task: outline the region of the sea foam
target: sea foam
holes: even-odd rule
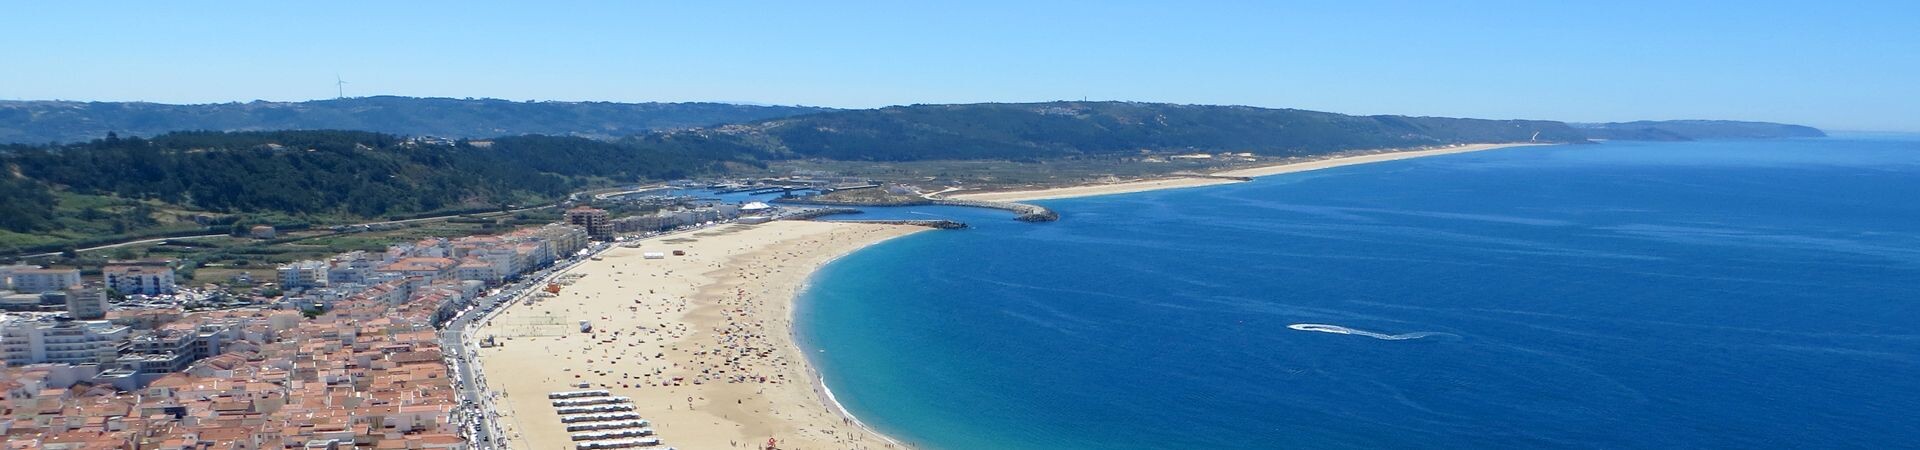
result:
[[[1304,323],[1288,325],[1288,328],[1301,331],[1321,332],[1326,333],[1364,336],[1384,340],[1409,340],[1433,337],[1459,337],[1450,333],[1436,332],[1417,332],[1401,334],[1386,334],[1350,328],[1336,325]]]

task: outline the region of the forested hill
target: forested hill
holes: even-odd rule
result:
[[[1277,156],[1308,156],[1350,150],[1500,142],[1584,143],[1589,133],[1631,132],[1684,139],[1766,135],[1817,135],[1818,130],[1783,125],[1722,122],[1644,122],[1577,129],[1561,122],[1393,116],[1355,116],[1303,110],[1121,102],[1061,102],[1014,104],[920,105],[864,110],[744,107],[716,104],[640,105],[373,98],[293,104],[209,105],[132,113],[124,120],[145,124],[211,123],[227,107],[256,124],[314,123],[300,117],[329,117],[375,130],[412,130],[421,135],[513,135],[497,124],[617,133],[646,128],[720,121],[739,115],[779,116],[723,125],[630,134],[614,139],[534,135],[451,141],[369,131],[172,132],[146,138],[114,136],[69,144],[0,144],[0,244],[44,246],[50,241],[137,235],[164,228],[163,219],[207,213],[279,217],[323,223],[545,203],[587,186],[710,175],[781,159],[888,161],[951,159],[1027,160],[1152,152],[1248,152]],[[17,117],[49,102],[15,103],[0,127],[29,128],[44,121]],[[617,123],[609,109],[651,118]],[[51,103],[81,109],[107,106]],[[136,110],[165,105],[119,105]],[[406,108],[444,101],[444,107]]]
[[[666,133],[709,133],[731,137],[775,155],[850,160],[892,160],[1006,158],[1018,159],[1157,151],[1243,151],[1272,155],[1304,155],[1356,149],[1394,148],[1464,143],[1537,141],[1544,142],[1585,142],[1584,135],[1561,122],[1393,116],[1356,116],[1290,109],[1122,102],[1053,102],[1012,104],[917,105],[865,110],[845,110],[766,120],[714,129]]]
[[[626,145],[576,137],[519,136],[477,142],[429,143],[386,134],[357,131],[286,131],[282,132],[186,132],[165,134],[148,139],[115,137],[53,147],[14,145],[0,147],[0,230],[34,234],[84,228],[73,221],[126,220],[111,232],[133,232],[155,225],[149,212],[121,218],[123,211],[75,211],[61,199],[77,196],[140,202],[158,208],[219,213],[272,213],[295,217],[345,218],[382,218],[438,211],[489,208],[550,202],[595,180],[673,179],[718,171],[736,154],[723,145],[664,135]]]
[[[519,102],[493,99],[464,99],[379,96],[302,102],[263,102],[187,105],[128,102],[0,101],[0,143],[82,142],[103,137],[111,131],[122,136],[153,136],[177,130],[246,131],[313,129],[361,130],[404,135],[473,138],[529,134],[564,135],[611,138],[655,131],[750,121],[826,111],[825,107],[755,106],[719,103]]]
[[[1711,120],[1673,120],[1669,121],[1646,121],[1603,123],[1583,123],[1571,124],[1593,139],[1675,141],[1729,139],[1766,139],[1808,137],[1826,137],[1825,133],[1818,129],[1806,126],[1776,123]]]
[[[1481,142],[1581,142],[1581,134],[1559,122],[1388,116],[1355,116],[1298,110],[1112,102],[1057,102],[1029,104],[924,105],[824,112],[713,127],[643,133],[612,140],[534,135],[451,142],[367,131],[172,132],[147,138],[115,136],[70,144],[0,144],[0,230],[38,235],[85,228],[81,222],[116,216],[115,234],[151,228],[146,211],[89,211],[70,200],[137,202],[162,209],[237,214],[272,214],[328,220],[380,218],[548,201],[590,184],[670,179],[724,172],[731,165],[759,165],[768,160],[806,158],[850,160],[1033,159],[1140,152],[1243,151],[1272,155],[1313,155],[1339,151]],[[458,121],[426,110],[375,109],[349,118],[377,130],[408,129]],[[352,105],[419,105],[422,99],[375,98],[273,105],[218,105],[214,107],[263,108],[241,116],[300,115]],[[136,113],[142,123],[186,123],[220,108]],[[450,101],[454,105],[477,106],[466,115],[495,108],[540,108],[557,105]],[[574,118],[535,116],[516,121],[571,128]],[[720,116],[679,115],[672,124],[719,120]],[[589,109],[647,106],[602,104],[558,104]],[[319,106],[304,114],[280,108]],[[0,125],[18,126],[22,121],[0,119]],[[663,105],[696,109],[715,105]]]

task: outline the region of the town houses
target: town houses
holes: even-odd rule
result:
[[[92,449],[125,448],[184,449],[352,448],[463,449],[469,446],[459,431],[462,409],[433,327],[495,287],[582,251],[591,239],[586,227],[551,223],[498,235],[424,239],[391,246],[383,252],[349,252],[324,260],[297,261],[278,268],[284,295],[274,307],[185,313],[177,307],[107,310],[104,288],[141,296],[173,293],[172,267],[162,262],[119,262],[102,269],[102,287],[84,286],[78,270],[7,266],[0,282],[45,293],[23,296],[34,308],[0,317],[0,437],[8,444],[4,448]],[[59,315],[44,305],[46,296],[56,296],[70,311]]]
[[[1,450],[30,449],[467,449],[462,425],[475,422],[473,405],[464,405],[451,362],[458,352],[442,353],[438,326],[478,303],[492,291],[585,252],[592,240],[613,240],[621,233],[650,233],[734,219],[745,213],[737,204],[674,205],[635,217],[610,218],[605,210],[578,207],[564,212],[565,221],[500,233],[450,238],[430,237],[389,245],[385,250],[344,252],[327,258],[292,261],[277,267],[277,298],[235,309],[188,311],[180,300],[199,293],[176,286],[176,260],[110,261],[94,276],[75,268],[0,265],[0,432]]]
[[[127,367],[98,373],[98,365],[38,364],[1,368],[0,387],[0,433],[12,448],[107,449],[141,448],[172,449],[357,448],[464,449],[467,443],[457,434],[455,389],[422,308],[396,307],[382,300],[357,297],[337,304],[338,313],[306,319],[291,311],[262,310],[221,312],[199,317],[184,317],[133,341],[132,348],[145,352],[120,357],[160,365],[179,365],[179,355],[189,352],[218,352],[131,387],[88,380],[129,378]]]

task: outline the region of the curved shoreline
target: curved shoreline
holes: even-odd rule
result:
[[[654,420],[662,441],[688,448],[729,448],[777,438],[783,447],[822,448],[912,448],[911,444],[883,433],[858,418],[836,397],[794,327],[802,293],[822,267],[865,247],[929,229],[909,226],[797,221],[779,221],[755,226],[738,225],[633,243],[651,251],[686,250],[686,256],[644,259],[641,248],[615,248],[605,253],[605,260],[586,262],[567,271],[579,281],[551,298],[526,302],[503,310],[478,332],[502,337],[506,346],[480,350],[490,391],[507,393],[503,422],[511,419],[509,437],[516,448],[538,448],[570,442],[553,409],[544,401],[545,393],[591,383],[635,399],[640,413]],[[1361,156],[1254,169],[1269,175],[1336,166],[1505,147],[1491,145]],[[1154,185],[1147,189],[1115,192],[1112,186],[1098,186],[1077,195],[1098,195],[1187,186]],[[595,332],[587,335],[571,328],[574,321],[593,321]],[[1203,178],[1209,184],[1238,182],[1232,179]]]
[[[801,306],[800,296],[812,288],[814,279],[823,268],[855,252],[908,235],[904,234],[872,242],[834,256],[815,266],[802,278],[802,282],[794,292],[793,298],[789,301],[787,334],[789,343],[800,353],[802,369],[810,376],[815,393],[829,411],[843,418],[870,435],[900,448],[919,448],[895,437],[882,432],[860,419],[841,403],[827,384],[824,375],[819,369],[820,365],[806,346],[799,333],[798,311]],[[820,352],[825,349],[813,349]]]
[[[1254,178],[1350,165],[1523,146],[1548,144],[1517,143],[1513,144],[1476,144],[1429,150],[1395,152],[1348,156],[1316,161],[1292,162],[1268,166],[1238,169],[1199,176],[1174,179],[1142,180],[1104,185],[1080,186],[1035,190],[952,195],[929,194],[930,203],[962,203],[970,207],[974,203],[1008,204],[1039,207],[1019,202],[1038,200],[1132,193],[1166,189],[1199,187],[1250,181]],[[844,418],[861,430],[901,448],[918,448],[893,436],[887,435],[855,416],[834,394],[819,369],[819,364],[802,344],[798,327],[789,325],[787,341],[801,352],[804,370],[811,376],[815,394],[831,412]],[[797,324],[797,313],[802,304],[798,297],[810,288],[819,270],[845,256],[885,241],[880,240],[850,250],[812,267],[789,303],[789,324]],[[1349,334],[1350,329],[1336,330],[1291,326],[1294,330]]]
[[[503,393],[500,423],[506,427],[509,448],[546,448],[571,443],[554,409],[545,401],[545,394],[586,384],[634,399],[636,412],[653,421],[661,441],[680,448],[738,448],[777,439],[781,448],[909,448],[906,444],[860,421],[836,400],[793,327],[800,292],[820,267],[861,248],[930,229],[921,227],[780,220],[762,225],[735,225],[694,233],[643,240],[608,250],[603,258],[573,267],[558,294],[508,307],[477,332],[483,336],[497,336],[504,346],[480,349],[490,391]],[[573,326],[575,321],[592,321],[594,333],[582,333]],[[647,258],[644,253],[685,250],[685,255]]]

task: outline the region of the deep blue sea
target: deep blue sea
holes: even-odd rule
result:
[[[1519,148],[1346,167],[1221,186],[1041,202],[1063,213],[1058,223],[1024,224],[1003,213],[955,208],[877,211],[870,217],[957,217],[975,228],[921,233],[861,250],[823,268],[801,298],[799,335],[842,403],[867,423],[927,449],[1396,448],[1914,448],[1920,440],[1920,138],[1858,136],[1803,140],[1601,144]],[[1384,335],[1439,333],[1403,340],[1289,329],[1300,323],[1327,324]]]

